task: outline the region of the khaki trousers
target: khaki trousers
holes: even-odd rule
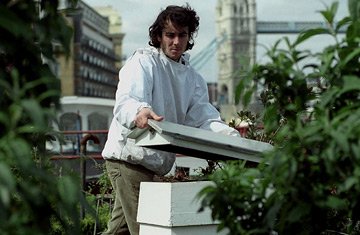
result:
[[[136,220],[140,187],[140,183],[153,181],[155,173],[140,165],[131,164],[124,161],[116,160],[106,160],[105,162],[108,175],[110,179],[113,189],[115,192],[115,196],[114,209],[113,207],[111,218],[108,223],[108,230],[102,234],[104,235],[139,235],[139,225]]]

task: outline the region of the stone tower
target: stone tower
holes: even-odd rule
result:
[[[228,119],[235,116],[240,107],[235,107],[235,90],[236,86],[244,74],[244,72],[250,65],[254,64],[256,56],[256,5],[255,0],[218,0],[216,8],[216,17],[217,37],[220,41],[217,53],[218,57],[219,74],[218,75],[218,102],[223,118]]]

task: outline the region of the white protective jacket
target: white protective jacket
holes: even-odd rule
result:
[[[108,159],[116,159],[125,161],[136,164],[140,164],[160,175],[164,175],[170,171],[175,161],[175,154],[136,146],[132,139],[127,139],[126,136],[129,132],[138,111],[144,107],[150,107],[156,114],[164,117],[164,120],[175,123],[209,130],[235,136],[239,135],[235,129],[231,128],[220,119],[220,114],[209,102],[207,85],[203,78],[189,64],[189,55],[185,54],[178,63],[170,59],[160,50],[150,47],[150,48],[138,49],[127,61],[119,73],[119,81],[116,96],[115,106],[113,112],[114,116],[109,129],[108,138],[102,153],[103,158]]]

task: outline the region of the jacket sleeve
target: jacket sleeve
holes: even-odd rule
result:
[[[141,108],[146,107],[151,108],[152,98],[152,88],[153,84],[152,75],[152,69],[151,60],[149,55],[144,55],[139,53],[135,53],[126,63],[120,71],[119,74],[119,81],[116,93],[116,99],[114,108],[113,113],[118,123],[130,129],[133,125],[133,122],[137,113]]]

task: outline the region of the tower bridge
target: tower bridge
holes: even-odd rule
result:
[[[218,73],[217,90],[217,104],[220,109],[222,115],[225,120],[236,116],[237,111],[242,108],[235,104],[235,90],[237,85],[244,75],[247,68],[255,63],[258,37],[260,35],[281,34],[286,35],[291,34],[295,35],[309,29],[326,28],[330,27],[325,22],[307,21],[294,22],[292,21],[257,21],[256,0],[217,0],[216,11],[216,37],[206,49],[207,53],[202,54],[198,59],[194,56],[196,60],[195,67],[202,65],[201,59],[208,60],[213,55],[217,54]],[[337,33],[345,34],[346,27],[338,29]],[[261,107],[254,103],[252,111],[256,111]]]
[[[305,21],[298,22],[272,21],[258,21],[256,24],[256,30],[257,34],[284,34],[301,33],[302,31],[317,28],[327,28],[328,26],[325,22]],[[339,33],[345,33],[346,28],[342,27],[341,29],[340,27]]]

